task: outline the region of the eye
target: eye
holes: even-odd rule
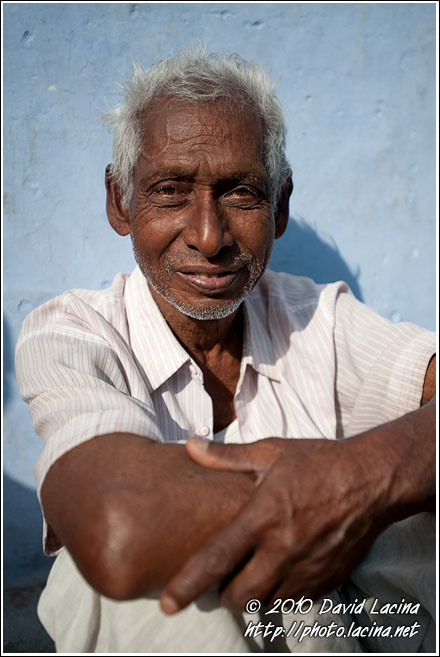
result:
[[[179,205],[185,202],[186,198],[186,191],[183,186],[176,183],[167,183],[169,182],[160,184],[151,192],[151,196],[154,202],[163,206],[170,206]]]
[[[159,195],[159,194],[167,196],[170,196],[177,192],[177,188],[173,185],[167,184],[168,185],[163,185],[154,191],[154,193]]]
[[[245,186],[238,186],[228,192],[225,196],[225,198],[228,204],[237,207],[247,208],[252,207],[260,203],[262,199],[260,192],[256,188]]]

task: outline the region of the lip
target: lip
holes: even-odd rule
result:
[[[236,280],[240,274],[242,268],[232,271],[213,271],[215,270],[206,271],[201,268],[196,271],[185,271],[179,270],[178,275],[191,285],[205,292],[226,291]]]

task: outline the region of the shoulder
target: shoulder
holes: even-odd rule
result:
[[[98,337],[104,327],[117,327],[124,320],[125,312],[125,302],[124,293],[129,274],[119,273],[115,277],[111,285],[104,290],[71,289],[44,303],[36,308],[25,318],[20,333],[17,345],[17,350],[22,343],[32,337],[43,334],[55,333],[73,337],[80,337],[86,333],[89,338],[94,334]]]
[[[252,296],[254,303],[262,303],[269,307],[276,305],[278,309],[292,315],[299,314],[306,312],[313,313],[319,312],[334,316],[338,298],[341,294],[345,294],[349,297],[354,298],[349,288],[345,282],[339,281],[333,283],[319,284],[310,278],[284,273],[267,270]]]
[[[27,401],[45,392],[51,398],[57,395],[63,397],[63,390],[72,392],[77,385],[77,397],[80,389],[101,387],[107,383],[124,392],[128,392],[127,371],[132,373],[131,385],[137,387],[139,379],[133,360],[125,301],[127,281],[131,278],[126,274],[118,274],[108,288],[101,290],[71,289],[39,306],[26,317],[21,328],[15,351],[15,370],[22,397]]]

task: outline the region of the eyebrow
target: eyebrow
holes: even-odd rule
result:
[[[151,175],[147,175],[140,180],[141,184],[148,184],[153,185],[157,182],[168,179],[171,180],[177,180],[192,181],[194,178],[194,170],[190,170],[176,166],[164,167],[155,171]],[[220,185],[227,183],[237,183],[246,181],[256,183],[263,187],[267,192],[268,188],[268,177],[258,176],[245,170],[239,171],[232,171],[215,181],[214,184]]]

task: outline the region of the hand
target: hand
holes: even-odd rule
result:
[[[318,597],[341,583],[362,558],[380,530],[378,520],[386,504],[391,478],[373,450],[360,450],[356,440],[335,441],[323,439],[300,439],[290,440],[270,438],[247,445],[227,445],[203,443],[197,439],[188,440],[187,449],[192,458],[204,467],[235,472],[253,473],[256,477],[255,489],[249,500],[226,526],[213,534],[203,547],[190,558],[161,594],[161,607],[168,614],[183,608],[214,584],[220,587],[223,605],[243,610],[247,601],[254,597],[266,603],[276,598]]]

